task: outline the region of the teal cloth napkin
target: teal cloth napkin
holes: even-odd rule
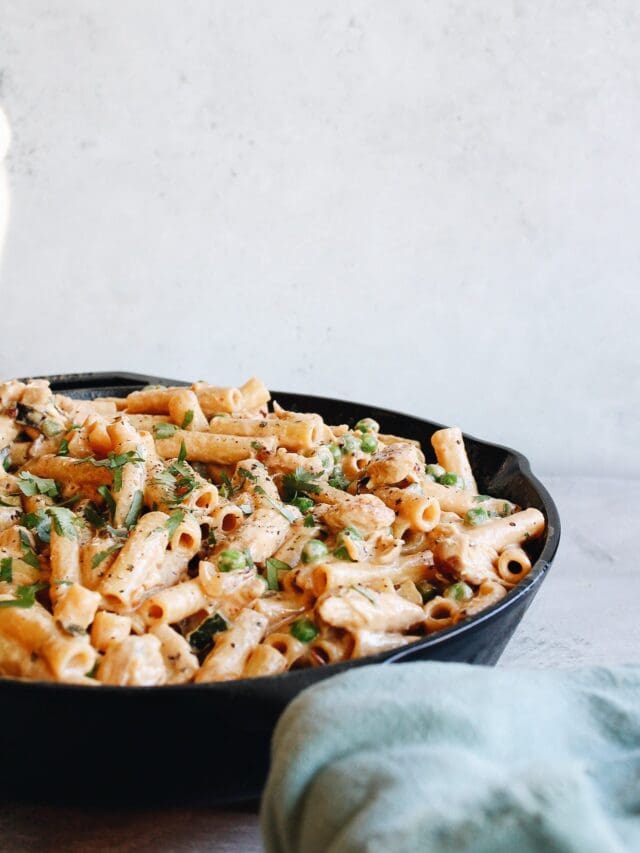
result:
[[[336,676],[302,693],[287,709],[276,727],[272,747],[272,765],[262,804],[261,821],[264,842],[269,853],[305,853],[473,851],[491,853],[640,851],[640,667],[594,668],[553,671],[519,671],[458,664],[416,663],[390,666],[369,666]]]

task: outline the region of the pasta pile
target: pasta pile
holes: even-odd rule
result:
[[[418,442],[380,433],[378,423],[366,417],[352,427],[326,425],[319,414],[287,411],[273,403],[264,384],[253,377],[240,388],[219,387],[198,381],[189,387],[148,386],[123,398],[72,399],[52,392],[46,380],[0,384],[0,676],[92,685],[152,685],[211,682],[268,675],[379,653],[454,624],[499,601],[532,567],[523,545],[544,531],[544,518],[537,509],[521,509],[508,501],[478,494],[459,428],[441,429],[431,437],[436,463],[427,463]]]

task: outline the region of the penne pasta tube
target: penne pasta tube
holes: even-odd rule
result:
[[[51,569],[50,580],[50,594],[53,604],[66,594],[68,586],[80,583],[80,545],[77,535],[72,537],[59,534],[53,523],[51,529],[50,552],[50,565]]]
[[[101,596],[78,583],[74,583],[64,589],[64,594],[58,596],[53,612],[55,622],[67,632],[73,634],[84,634],[93,621],[101,601]]]
[[[425,569],[428,563],[425,559],[418,559],[412,558],[398,561],[394,564],[357,563],[344,561],[327,562],[317,565],[312,571],[310,584],[315,594],[319,596],[325,592],[347,586],[360,584],[365,585],[388,577],[395,585],[406,580],[418,581],[425,578]],[[297,583],[302,579],[298,578]]]
[[[62,634],[55,624],[53,617],[37,601],[29,608],[0,608],[0,635],[12,640],[24,649],[29,655],[42,657],[58,681],[71,681],[82,677],[93,668],[96,658],[96,652],[89,644],[86,638],[72,637]]]
[[[424,624],[426,629],[429,633],[449,627],[457,622],[460,614],[460,608],[458,603],[452,599],[439,596],[424,604]]]
[[[136,609],[145,593],[156,585],[158,578],[158,571],[165,555],[168,542],[168,533],[166,525],[168,517],[165,513],[151,512],[141,517],[99,585],[107,609],[119,612]]]
[[[169,541],[168,547],[172,551],[181,552],[186,560],[190,560],[199,551],[201,543],[201,530],[199,524],[191,514],[186,513],[175,529]]]
[[[135,511],[134,502],[138,504],[138,513],[142,504],[146,480],[145,449],[137,432],[127,420],[118,420],[107,427],[107,431],[112,441],[114,452],[118,454],[132,454],[132,460],[122,466],[120,476],[117,480],[114,475],[112,494],[115,501],[114,526],[123,527],[130,513]]]
[[[250,609],[245,609],[240,612],[235,622],[228,630],[217,634],[213,649],[206,658],[196,676],[196,682],[201,683],[228,680],[241,677],[249,656],[263,638],[267,622],[265,617]]]
[[[270,645],[260,644],[250,653],[241,676],[247,678],[260,677],[282,673],[286,670],[288,665],[287,658],[274,647]]]
[[[287,662],[287,668],[289,668],[306,654],[306,646],[300,641],[288,633],[278,632],[274,632],[265,637],[263,644],[272,646],[284,656]]]
[[[497,580],[487,579],[481,584],[475,597],[466,603],[464,609],[466,615],[473,615],[493,605],[506,596],[506,589]]]
[[[194,431],[201,430],[207,430],[209,426],[208,422],[202,410],[197,396],[191,389],[186,388],[176,390],[169,399],[169,414],[173,423],[181,427],[186,430]]]
[[[290,529],[290,522],[277,511],[270,508],[258,508],[229,538],[225,547],[251,553],[253,561],[261,563],[276,552],[285,539]]]
[[[306,451],[314,449],[323,439],[323,421],[318,415],[315,419],[283,420],[275,418],[219,417],[212,418],[209,427],[211,433],[251,437],[261,443],[264,437],[272,437],[276,439],[278,445],[292,451]]]
[[[320,637],[310,643],[308,651],[309,660],[313,666],[320,666],[348,659],[352,656],[353,646],[353,639],[348,633],[344,633],[342,637]]]
[[[134,414],[127,412],[127,419],[137,431],[146,431],[152,433],[159,424],[170,423],[173,421],[169,415]]]
[[[239,506],[230,503],[226,503],[215,508],[211,514],[211,520],[213,527],[225,533],[230,534],[240,526],[244,516]]]
[[[161,458],[169,459],[178,457],[183,442],[186,449],[186,458],[190,461],[206,463],[216,463],[224,465],[233,464],[255,454],[256,449],[252,446],[256,441],[249,437],[229,435],[219,435],[208,432],[190,432],[183,430],[179,430],[170,437],[156,440],[156,449]],[[266,450],[274,451],[278,442],[274,437],[265,437],[260,442]]]
[[[108,647],[98,669],[97,677],[100,682],[107,684],[126,686],[150,686],[164,684],[167,680],[167,673],[162,654],[161,640],[156,636],[150,633],[142,636],[129,636],[118,642],[111,643]]]
[[[357,629],[366,628],[375,631],[404,631],[420,624],[424,616],[422,608],[413,604],[394,592],[379,593],[369,589],[358,587],[345,590],[339,594],[330,594],[318,603],[317,611],[325,623],[334,627],[346,629],[351,632]]]
[[[271,398],[270,393],[262,381],[253,376],[240,387],[242,398],[242,410],[249,410],[259,409],[267,404]]]
[[[540,511],[534,508],[530,508],[513,514],[504,518],[492,519],[483,525],[473,528],[473,532],[469,534],[474,543],[492,547],[498,550],[504,549],[509,545],[522,543],[530,538],[535,538],[541,535],[545,527],[544,517]]]
[[[228,413],[239,411],[243,408],[243,394],[238,388],[228,387],[218,387],[202,382],[196,382],[191,387],[197,396],[202,410],[207,418],[208,418],[219,412]]]
[[[168,625],[161,623],[151,627],[150,634],[158,638],[161,644],[161,652],[167,674],[167,683],[172,684],[187,683],[192,679],[199,666],[198,659],[193,653],[189,644],[184,637]]]
[[[139,611],[148,625],[163,623],[173,624],[201,610],[206,609],[209,604],[209,600],[198,579],[194,578],[155,593],[140,606]]]
[[[130,617],[117,614],[102,610],[96,613],[91,629],[91,642],[94,647],[100,651],[104,652],[113,643],[119,643],[131,634],[132,621]]]
[[[498,555],[497,572],[501,579],[510,585],[515,585],[527,575],[530,571],[532,566],[530,558],[522,548],[516,545],[509,545]]]
[[[82,487],[106,485],[110,484],[112,480],[112,474],[108,468],[95,466],[89,462],[82,462],[69,457],[46,455],[33,460],[27,461],[24,467],[26,471],[42,478],[48,478]]]
[[[438,463],[447,471],[457,474],[464,479],[465,489],[473,494],[477,494],[477,485],[467,455],[462,434],[458,427],[449,427],[435,432],[431,438],[431,443],[434,449]]]
[[[218,490],[214,484],[204,482],[202,486],[196,487],[187,497],[182,504],[194,511],[200,511],[206,515],[211,515],[219,503],[219,495]]]
[[[371,630],[361,629],[353,632],[353,648],[351,658],[358,658],[370,655],[374,655],[395,648],[399,648],[419,639],[418,635],[406,635],[395,632],[396,633],[369,631]]]
[[[127,414],[169,414],[169,404],[172,396],[175,391],[180,390],[178,386],[171,387],[151,386],[140,390],[132,392],[126,397],[126,410]]]
[[[428,531],[437,525],[440,519],[441,510],[439,502],[435,498],[407,489],[401,489],[394,487],[384,487],[377,490],[376,494],[387,506],[406,519],[411,529],[419,531]]]

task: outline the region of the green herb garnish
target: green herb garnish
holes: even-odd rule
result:
[[[114,516],[116,508],[116,503],[111,493],[106,485],[100,485],[97,490],[98,492],[104,500],[108,509],[111,519]]]
[[[274,591],[280,590],[279,589],[278,571],[291,571],[291,566],[285,562],[272,557],[266,559],[266,573],[268,588]]]
[[[36,594],[41,590],[48,588],[49,583],[41,582],[30,585],[18,586],[16,590],[16,599],[0,600],[0,607],[8,608],[10,607],[25,608],[29,608],[33,606],[36,600]]]
[[[227,630],[229,626],[225,619],[220,614],[216,613],[208,617],[193,631],[188,636],[188,641],[194,651],[200,656],[204,656],[210,651],[213,646],[213,637],[218,633]]]
[[[134,493],[131,504],[124,521],[125,528],[130,529],[136,524],[143,504],[143,492],[137,489]]]
[[[0,559],[0,582],[6,582],[11,583],[13,578],[13,566],[12,568],[13,561],[11,557],[10,557]]]
[[[94,569],[98,567],[104,560],[112,554],[119,550],[123,547],[123,543],[117,543],[112,546],[104,550],[93,555],[91,563],[91,567]]]
[[[185,513],[184,510],[177,510],[171,514],[164,527],[167,529],[169,539],[171,539],[180,525],[183,521],[185,517]]]
[[[37,555],[34,553],[27,532],[21,529],[19,534],[23,561],[35,569],[40,570],[40,564]]]
[[[177,424],[162,422],[164,423],[154,424],[153,430],[155,438],[160,439],[164,439],[172,437],[178,430]]]
[[[55,498],[59,493],[58,487],[55,480],[47,478],[41,478],[23,470],[18,476],[18,486],[21,492],[26,496],[43,495]]]
[[[193,421],[194,417],[194,411],[189,409],[185,413],[181,426],[181,430],[186,430]]]
[[[285,501],[290,502],[300,495],[310,494],[320,494],[321,488],[315,481],[315,476],[300,466],[297,466],[294,472],[290,472],[284,475],[282,479],[283,495]]]
[[[51,507],[46,510],[53,522],[53,527],[57,535],[71,539],[77,539],[77,533],[76,528],[77,518],[71,510],[63,507]]]

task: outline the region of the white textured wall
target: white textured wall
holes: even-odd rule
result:
[[[0,101],[11,121],[13,140],[7,164],[13,205],[1,272],[0,375],[119,368],[236,383],[256,371],[274,387],[366,400],[437,419],[525,450],[538,470],[640,473],[638,327],[640,272],[640,9],[634,0],[503,2],[250,2],[206,0],[0,0]]]

